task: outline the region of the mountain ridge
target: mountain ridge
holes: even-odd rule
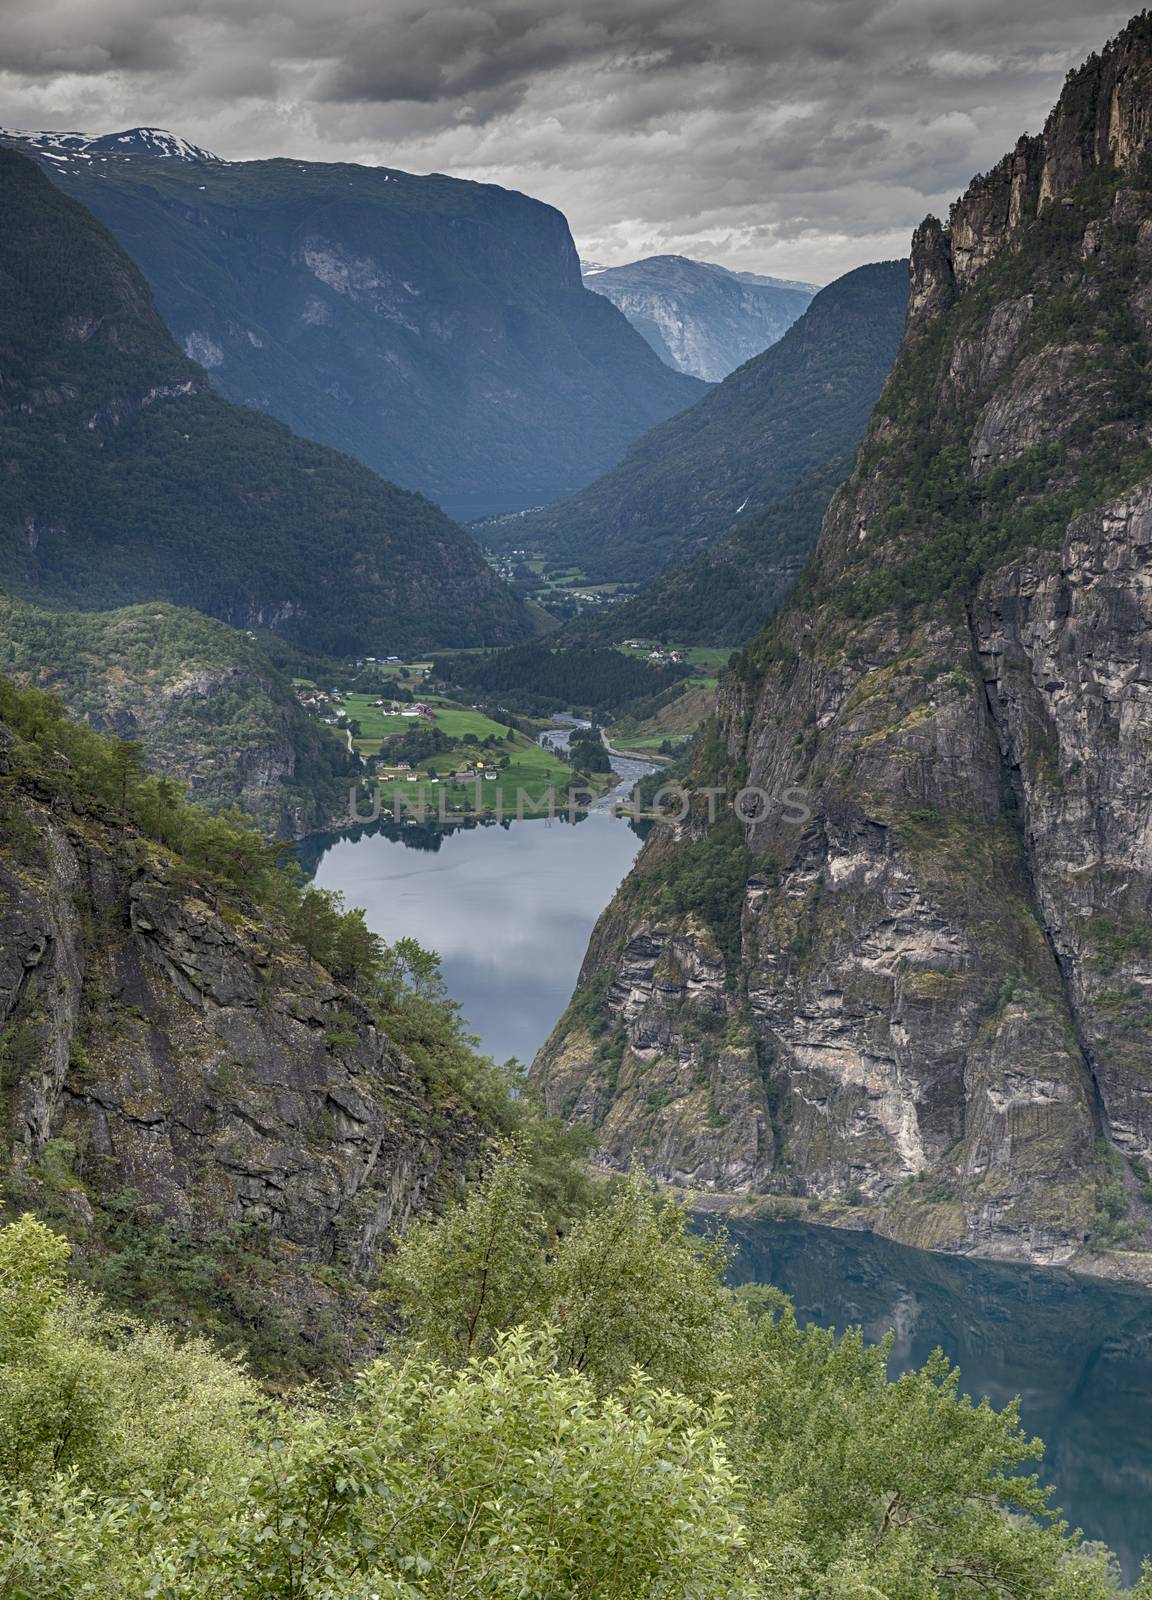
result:
[[[93,154],[143,155],[165,159],[226,165],[223,158],[163,128],[139,126],[102,135],[91,135],[75,130],[23,130],[0,127],[0,142],[10,142],[19,147],[29,147],[41,153],[63,160],[76,155],[90,160]]]
[[[102,140],[100,149],[22,148],[63,188],[108,226],[147,279],[162,316],[181,347],[207,369],[211,385],[225,398],[275,416],[299,434],[347,452],[389,480],[423,493],[461,519],[546,502],[611,467],[638,434],[701,396],[699,380],[669,370],[609,302],[584,290],[569,227],[561,212],[514,190],[435,174],[418,176],[392,168],[278,158],[244,162],[123,155]]]
[[[0,240],[0,441],[9,477],[0,516],[0,587],[42,604],[97,610],[159,598],[207,612],[238,628],[267,628],[313,648],[345,656],[453,643],[512,643],[536,631],[531,616],[494,576],[470,538],[431,503],[380,479],[349,457],[296,437],[279,422],[233,405],[214,394],[203,369],[179,350],[156,310],[144,278],[100,223],[25,156],[0,148],[0,182],[7,222]]]

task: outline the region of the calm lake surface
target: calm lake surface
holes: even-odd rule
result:
[[[893,1373],[921,1365],[937,1346],[960,1368],[963,1390],[1002,1405],[1019,1395],[1024,1428],[1046,1441],[1043,1480],[1054,1484],[1067,1520],[1118,1553],[1130,1581],[1138,1575],[1141,1556],[1152,1553],[1152,1294],[1053,1271],[973,1261],[907,1249],[878,1238],[794,1222],[733,1223],[729,1229],[739,1250],[734,1280],[774,1283],[793,1299],[800,1320],[838,1328],[858,1323],[872,1340],[894,1330]]]
[[[438,832],[432,828],[369,827],[344,837],[315,840],[305,864],[319,886],[340,891],[350,906],[363,906],[369,927],[389,941],[407,935],[441,954],[446,985],[485,1051],[501,1062],[513,1056],[528,1064],[568,1005],[594,924],[628,870],[643,841],[624,819],[594,812],[575,823],[540,819]]]
[[[964,1390],[1000,1405],[1020,1394],[1024,1425],[1048,1444],[1044,1471],[1070,1521],[1117,1551],[1131,1580],[1152,1544],[1152,1295],[1055,1272],[963,1260],[909,1250],[870,1236],[784,1222],[730,1225],[740,1251],[735,1278],[775,1283],[793,1298],[800,1318],[839,1328],[858,1323],[873,1340],[895,1331],[894,1371],[918,1365],[939,1345],[961,1369]],[[570,999],[592,927],[633,860],[642,842],[625,820],[595,813],[576,824],[538,820],[438,833],[433,829],[376,826],[310,841],[301,858],[320,885],[341,891],[350,905],[364,906],[370,926],[388,940],[407,934],[441,953],[447,985],[489,1054],[530,1062]]]

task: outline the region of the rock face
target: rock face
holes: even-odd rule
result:
[[[1152,690],[1152,392],[1146,346],[1152,204],[1146,153],[1152,100],[1152,22],[1143,17],[1071,79],[1045,130],[968,191],[945,229],[930,219],[915,236],[908,335],[850,480],[834,501],[800,597],[766,629],[721,686],[717,729],[703,749],[694,781],[759,792],[744,801],[747,822],[707,821],[701,796],[678,828],[661,827],[593,939],[577,1000],[534,1067],[551,1106],[599,1125],[604,1160],[621,1166],[635,1148],[650,1170],[674,1182],[741,1193],[803,1196],[827,1217],[931,1247],[1047,1263],[1115,1256],[1108,1270],[1140,1272],[1152,1232],[1152,874],[1148,723]],[[707,880],[736,886],[719,907]]]
[[[695,378],[670,370],[607,300],[584,289],[567,220],[553,208],[513,191],[438,175],[419,176],[388,168],[286,160],[225,162],[159,130],[133,130],[124,144],[117,135],[70,144],[68,135],[0,136],[39,159],[48,175],[110,228],[148,280],[161,314],[186,355],[202,365],[219,395],[274,415],[302,435],[351,454],[387,479],[423,493],[460,519],[536,506],[573,491],[613,465],[636,436],[700,398],[705,387]]]
[[[584,285],[613,302],[669,366],[710,382],[719,382],[745,362],[779,340],[810,303],[817,287],[750,274],[737,274],[720,266],[677,256],[655,256],[620,267],[583,266]]]
[[[77,808],[53,786],[28,776],[8,730],[0,728],[0,1036],[8,1197],[65,1215],[82,1251],[105,1248],[110,1207],[126,1204],[206,1249],[214,1237],[260,1233],[268,1259],[282,1263],[296,1334],[307,1341],[324,1320],[340,1324],[361,1280],[371,1277],[387,1234],[423,1205],[479,1149],[480,1132],[459,1109],[433,1103],[416,1069],[389,1042],[366,1007],[286,939],[284,931],[252,905],[192,880],[178,862],[99,812]]]

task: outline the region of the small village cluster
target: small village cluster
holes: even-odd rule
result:
[[[474,783],[479,779],[495,782],[500,774],[496,769],[483,770],[479,765],[441,774],[433,772],[425,774],[412,770],[410,764],[402,762],[391,765],[383,760],[377,763],[375,776],[379,779],[402,781],[415,784],[422,781],[429,784],[450,783]]]
[[[686,659],[682,650],[672,649],[653,644],[649,641],[631,639],[622,641],[619,648],[645,652],[649,661],[655,664],[680,664]]]
[[[336,725],[344,711],[343,704],[337,696],[318,688],[297,686],[294,691],[297,701],[325,723],[332,726]]]

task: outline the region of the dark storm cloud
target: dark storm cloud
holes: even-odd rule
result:
[[[745,266],[825,279],[859,261],[904,250],[910,229],[1043,119],[1068,68],[1122,25],[1126,12],[1063,0],[694,0],[383,0],[334,0],[323,9],[299,0],[50,0],[37,8],[0,0],[0,120],[10,125],[109,127],[160,122],[233,158],[284,153],[448,171],[523,188],[564,208],[585,251],[611,260],[671,249]]]

